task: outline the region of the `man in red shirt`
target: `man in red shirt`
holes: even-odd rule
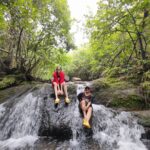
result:
[[[53,84],[56,99],[55,100],[55,104],[58,104],[60,102],[60,98],[59,100],[58,95],[62,95],[65,94],[65,103],[70,103],[70,101],[68,97],[67,86],[65,82],[65,75],[60,66],[59,65],[56,69],[56,71],[54,71],[53,75],[52,86]]]

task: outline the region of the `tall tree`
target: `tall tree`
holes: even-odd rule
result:
[[[5,57],[6,56],[9,63],[8,70],[14,68],[28,76],[29,75],[34,72],[37,76],[36,72],[42,72],[45,68],[47,73],[51,69],[55,66],[53,64],[57,63],[62,62],[59,56],[65,55],[65,52],[69,50],[73,45],[73,44],[70,32],[70,25],[71,21],[70,16],[70,12],[69,12],[66,0],[57,0],[59,1],[51,0],[36,1],[32,0],[14,0],[10,1],[2,1],[0,7],[1,8],[0,15],[1,19],[6,26],[5,30],[0,26],[1,30],[6,33],[6,36],[0,39],[1,44],[0,48],[6,51]],[[3,47],[2,45],[8,45]]]
[[[146,0],[140,1],[133,1],[123,0],[125,1],[117,0],[114,1],[110,0],[102,1],[100,0],[98,4],[98,10],[96,16],[88,21],[87,25],[89,28],[91,32],[91,44],[95,51],[106,58],[106,64],[110,64],[112,66],[116,61],[116,65],[128,65],[130,61],[131,63],[135,63],[135,60],[139,60],[142,65],[144,71],[145,69],[145,71],[149,69],[148,60],[149,56],[148,51],[149,40],[148,37],[150,33],[148,29],[150,27],[149,24],[150,20],[149,15],[149,10],[150,2]]]

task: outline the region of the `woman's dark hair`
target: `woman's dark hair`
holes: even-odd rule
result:
[[[62,67],[61,66],[57,66],[56,69],[57,70],[55,71],[62,70]]]
[[[91,87],[87,86],[86,85],[85,90],[90,90],[90,88]]]

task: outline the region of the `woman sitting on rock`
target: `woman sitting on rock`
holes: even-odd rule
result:
[[[83,125],[88,128],[91,128],[91,124],[90,126],[89,122],[91,118],[92,112],[92,104],[93,98],[90,87],[86,86],[84,90],[85,91],[81,93],[76,97],[78,97],[79,103],[80,108],[83,114]]]
[[[59,65],[56,69],[56,71],[54,71],[53,76],[52,84],[54,88],[55,96],[55,102],[53,103],[57,104],[60,102],[60,98],[59,100],[58,95],[64,95],[65,93],[65,103],[70,103],[70,101],[68,97],[67,86],[65,82],[65,75],[60,66]]]

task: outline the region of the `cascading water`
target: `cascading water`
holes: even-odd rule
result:
[[[116,150],[146,150],[146,148],[142,142],[140,140],[141,135],[144,131],[144,129],[140,126],[137,123],[137,121],[130,113],[126,112],[117,113],[101,105],[97,106],[98,105],[93,105],[94,110],[93,125],[93,138],[98,141],[98,143],[101,149],[106,149],[111,150],[112,148]]]
[[[88,142],[93,141],[94,144],[95,141],[95,145],[92,143],[93,149],[110,150],[145,150],[147,149],[140,139],[141,135],[144,131],[143,127],[137,124],[137,120],[131,113],[125,112],[121,112],[119,113],[102,105],[98,105],[92,104],[93,108],[92,127],[93,134],[92,136]],[[87,139],[86,138],[84,134],[83,133],[78,135],[83,136],[83,138],[79,137],[78,136],[80,143],[78,143],[78,148],[81,147],[82,143],[85,143]],[[84,90],[84,86],[82,85],[78,85],[77,92],[77,94],[83,91]]]
[[[81,84],[77,85],[77,93],[75,93],[71,96],[72,102],[67,106],[65,106],[63,99],[57,108],[54,107],[53,99],[49,96],[52,91],[52,89],[50,85],[47,84],[35,90],[32,90],[26,94],[25,94],[10,101],[10,100],[0,105],[0,150],[88,150],[86,149],[98,150],[146,150],[145,145],[141,142],[140,138],[144,130],[141,126],[137,124],[137,121],[135,117],[133,117],[131,113],[123,112],[117,112],[111,109],[107,108],[102,105],[93,105],[92,130],[86,129],[82,126],[82,119],[78,107],[79,103],[76,99],[76,94],[78,94],[84,90],[85,85]]]
[[[0,105],[0,149],[8,149],[6,148],[13,149],[20,148],[26,146],[26,145],[31,146],[37,138],[37,135],[40,124],[40,119],[41,119],[40,115],[40,111],[42,108],[42,101],[40,100],[41,99],[32,95],[34,94],[30,93],[29,93],[25,96],[24,96],[14,99],[14,101],[9,101],[5,103]]]

